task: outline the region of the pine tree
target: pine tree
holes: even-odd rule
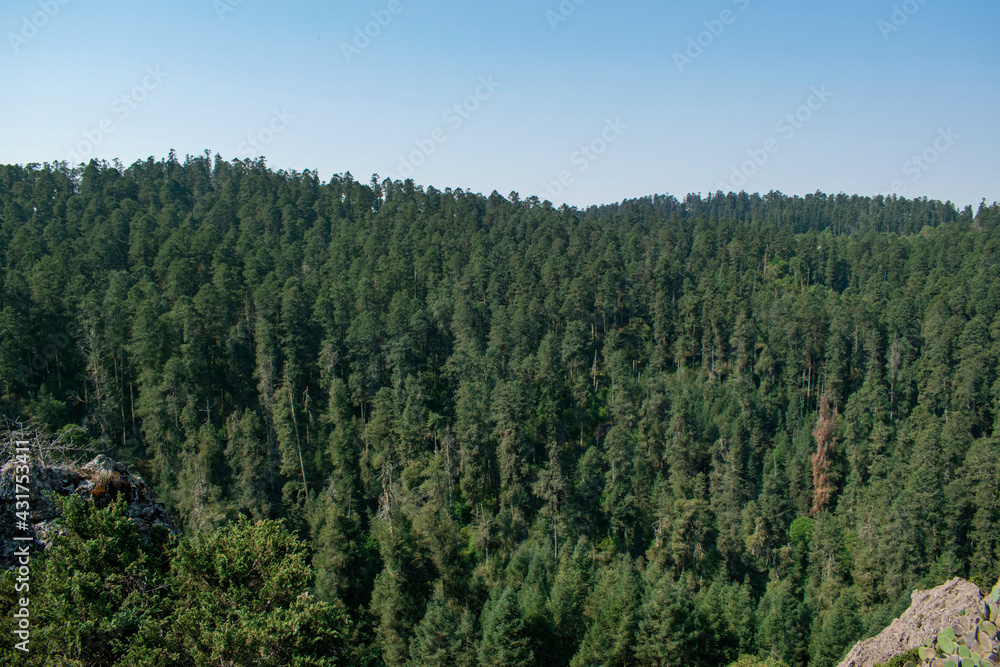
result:
[[[521,616],[521,612],[517,604],[516,593],[510,586],[504,586],[495,599],[484,608],[481,621],[482,633],[478,651],[479,663],[482,667],[518,667],[522,665],[531,664],[534,658]]]
[[[429,576],[423,554],[416,546],[411,524],[405,514],[400,513],[393,518],[392,523],[380,519],[375,527],[383,568],[376,577],[371,597],[370,610],[377,619],[376,633],[378,645],[386,665],[393,666],[404,665],[409,657],[409,645],[413,637],[415,628],[425,612],[424,607],[429,587]]]
[[[546,605],[553,624],[553,637],[550,641],[551,649],[558,665],[567,665],[576,652],[586,630],[585,607],[586,603],[590,568],[587,543],[582,537],[575,546],[571,554],[564,553],[560,560]]]
[[[766,592],[759,602],[756,614],[757,633],[755,642],[758,652],[777,657],[790,665],[800,665],[806,662],[805,650],[808,642],[808,618],[803,616],[803,605],[795,593],[793,579],[771,581]]]
[[[699,622],[693,596],[685,583],[673,580],[662,568],[654,565],[648,568],[644,576],[644,586],[641,615],[636,640],[636,652],[637,664],[645,666],[668,667],[684,665],[704,657],[697,652],[701,642]]]
[[[268,453],[260,419],[256,412],[246,408],[241,415],[231,414],[226,423],[226,446],[224,454],[228,466],[232,473],[232,479],[228,491],[230,506],[235,513],[245,513],[256,520],[268,518],[271,512],[270,489],[265,475],[268,468]]]
[[[461,633],[463,611],[454,601],[447,598],[443,583],[439,581],[435,584],[433,596],[429,602],[423,618],[417,626],[414,637],[410,644],[410,654],[409,665],[413,667],[456,667],[466,660],[464,653],[467,649],[465,636]]]
[[[833,606],[820,615],[811,638],[811,659],[809,664],[821,667],[832,667],[838,664],[857,639],[863,628],[857,608],[857,602],[852,592],[848,590],[838,597]]]
[[[590,620],[590,625],[578,651],[571,662],[571,667],[588,667],[595,665],[627,666],[634,662],[636,646],[636,630],[639,620],[639,607],[641,596],[641,585],[633,563],[627,556],[621,556],[614,565],[606,569],[592,592],[587,605],[587,615]]]

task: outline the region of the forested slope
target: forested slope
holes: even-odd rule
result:
[[[96,447],[141,468],[189,534],[212,531],[237,517],[282,518],[309,543],[318,597],[343,606],[353,619],[350,664],[726,664],[744,653],[774,655],[790,665],[834,665],[857,639],[876,632],[907,606],[910,590],[961,575],[987,586],[1000,576],[1000,458],[995,431],[1000,395],[1000,208],[964,209],[934,201],[817,195],[658,196],[580,211],[539,201],[391,183],[270,170],[262,162],[171,157],[129,166],[0,166],[0,397],[7,417],[37,420],[53,431],[78,423]]]

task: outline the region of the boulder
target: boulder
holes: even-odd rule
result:
[[[30,508],[30,526],[27,531],[18,525],[16,501],[17,487],[16,461],[10,461],[0,468],[0,568],[6,569],[14,564],[13,553],[19,544],[13,537],[33,534],[32,551],[48,548],[62,530],[57,521],[61,514],[50,496],[55,495],[66,497],[75,494],[104,508],[121,494],[128,502],[127,514],[135,523],[141,536],[148,538],[152,527],[157,524],[163,525],[174,534],[179,532],[175,523],[163,504],[154,501],[152,490],[142,477],[130,471],[126,466],[101,454],[82,467],[31,465],[28,483]]]
[[[961,578],[955,578],[937,587],[926,591],[913,590],[910,607],[884,630],[875,637],[861,641],[853,647],[838,667],[868,667],[887,662],[894,657],[924,644],[945,627],[957,625],[961,618],[960,611],[979,609],[984,595],[976,585]]]

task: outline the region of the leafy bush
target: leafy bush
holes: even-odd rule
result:
[[[346,618],[331,605],[318,600],[307,592],[313,578],[304,544],[276,520],[251,523],[245,517],[199,539],[183,540],[176,549],[170,568],[169,581],[171,596],[169,614],[143,627],[142,640],[132,647],[125,665],[159,667],[167,657],[171,665],[230,665],[267,667],[336,665],[343,650],[341,639]]]
[[[918,649],[914,648],[904,654],[895,657],[885,663],[880,663],[874,667],[903,667],[912,661],[916,661],[920,659],[918,653]]]
[[[32,554],[33,578],[31,582],[32,626],[30,653],[14,656],[10,650],[0,656],[1,664],[145,667],[217,666],[318,667],[338,664],[343,650],[341,639],[346,617],[330,604],[318,600],[307,592],[314,578],[304,544],[277,521],[251,523],[244,518],[213,533],[171,545],[161,533],[146,541],[126,514],[127,504],[121,495],[103,509],[76,496],[56,500],[63,512],[62,533],[48,552]],[[8,630],[16,597],[12,572],[0,574],[0,611],[4,612],[3,629]]]

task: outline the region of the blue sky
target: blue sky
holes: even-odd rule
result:
[[[733,190],[926,196],[972,206],[1000,199],[1000,9],[997,0],[839,0],[709,0],[701,2],[616,0],[509,0],[503,3],[412,0],[301,1],[229,0],[6,0],[0,11],[0,163],[120,158],[125,164],[151,156],[219,153],[226,159],[265,156],[272,168],[317,170],[322,178],[349,170],[357,178],[410,176],[419,184],[530,196],[580,206],[646,195]]]

